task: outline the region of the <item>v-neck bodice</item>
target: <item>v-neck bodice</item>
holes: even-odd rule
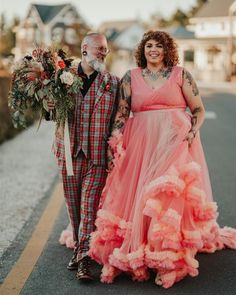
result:
[[[183,68],[178,66],[174,66],[171,73],[169,78],[157,89],[152,89],[150,85],[145,81],[142,75],[142,68],[136,68],[131,71],[131,77],[132,99],[132,111],[136,112],[148,110],[153,110],[173,108],[186,108],[186,103],[181,89],[182,85],[182,74]]]

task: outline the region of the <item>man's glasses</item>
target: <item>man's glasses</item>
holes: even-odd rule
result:
[[[105,55],[107,55],[110,51],[111,50],[105,47],[104,47],[100,46],[102,47],[94,46],[92,47],[94,48],[98,51],[104,54]]]

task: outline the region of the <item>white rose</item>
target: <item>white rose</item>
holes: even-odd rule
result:
[[[77,71],[80,61],[80,59],[74,59],[71,64],[71,68],[75,69]]]
[[[74,76],[69,72],[64,71],[60,76],[61,82],[63,83],[71,86],[73,84],[74,80]]]

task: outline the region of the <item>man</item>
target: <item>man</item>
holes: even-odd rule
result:
[[[77,269],[77,278],[82,281],[88,281],[93,280],[90,271],[89,257],[86,255],[89,248],[89,242],[90,234],[95,228],[94,223],[101,193],[104,186],[107,174],[106,168],[107,164],[107,140],[110,134],[110,131],[117,104],[119,83],[118,78],[105,71],[104,61],[106,56],[109,52],[107,45],[107,41],[104,35],[96,33],[92,33],[85,36],[82,42],[81,48],[82,58],[78,68],[78,74],[83,78],[83,87],[76,97],[76,105],[74,113],[69,115],[68,119],[72,160],[73,170],[74,176],[68,176],[65,163],[63,133],[59,128],[56,133],[56,154],[59,159],[59,165],[62,170],[62,175],[65,198],[73,231],[73,236],[75,243],[75,248],[73,256],[67,267],[70,271]],[[55,105],[48,103],[49,109],[53,109]]]

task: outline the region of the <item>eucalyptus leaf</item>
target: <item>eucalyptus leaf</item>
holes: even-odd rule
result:
[[[37,92],[38,95],[40,99],[43,99],[44,95],[44,93],[42,89],[39,89]]]
[[[50,83],[50,80],[49,79],[45,79],[44,81],[43,79],[43,84],[46,85]]]
[[[47,99],[43,99],[42,101],[43,105],[43,107],[48,113],[49,111],[47,103],[49,101]]]

